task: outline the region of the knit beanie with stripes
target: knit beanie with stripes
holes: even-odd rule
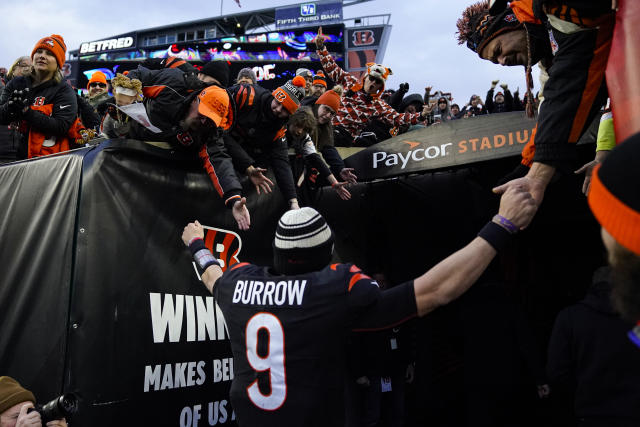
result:
[[[332,257],[334,240],[332,232],[324,218],[314,208],[304,207],[300,209],[290,210],[283,214],[278,223],[273,243],[274,257],[274,267],[278,273],[288,275],[301,274],[320,270],[328,265]]]
[[[636,255],[640,256],[640,132],[630,137],[612,150],[603,163],[596,168],[594,172],[588,198],[588,202],[595,217],[598,221],[618,243]]]

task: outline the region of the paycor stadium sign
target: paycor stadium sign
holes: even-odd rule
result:
[[[86,42],[81,44],[79,52],[81,54],[96,53],[100,53],[104,52],[130,48],[135,47],[135,38],[132,36],[126,36],[124,37],[114,38],[91,42]]]
[[[518,155],[531,137],[536,124],[535,120],[528,119],[523,112],[512,112],[451,121],[408,132],[369,147],[350,156],[345,159],[345,165],[356,169],[359,179],[365,180],[382,179],[400,175],[443,169]]]

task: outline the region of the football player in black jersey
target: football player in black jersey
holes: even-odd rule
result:
[[[221,308],[228,328],[234,360],[234,375],[230,398],[240,426],[337,426],[343,418],[342,391],[345,334],[351,330],[371,330],[388,328],[416,316],[422,316],[458,297],[474,283],[498,252],[522,226],[529,223],[536,209],[535,202],[529,193],[513,188],[502,196],[499,212],[468,245],[450,256],[416,279],[381,293],[377,283],[352,264],[330,264],[333,250],[332,232],[323,217],[314,209],[307,207],[286,212],[279,221],[273,243],[274,268],[262,267],[246,263],[234,264],[223,273],[218,262],[204,244],[202,227],[197,221],[186,226],[182,235],[202,273],[202,280]]]

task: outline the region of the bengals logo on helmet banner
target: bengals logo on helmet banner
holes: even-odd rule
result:
[[[374,34],[372,30],[359,30],[352,33],[352,42],[354,46],[367,46],[375,44],[375,39]]]
[[[205,245],[220,262],[223,272],[227,270],[230,267],[240,262],[238,258],[241,248],[241,239],[239,235],[231,231],[203,225],[205,234],[204,237],[204,241]],[[194,267],[195,270],[195,263],[193,263]]]

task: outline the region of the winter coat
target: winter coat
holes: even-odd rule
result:
[[[0,99],[0,124],[7,125],[13,122],[20,122],[19,128],[26,144],[21,144],[22,151],[18,154],[19,158],[32,158],[67,151],[72,147],[67,134],[71,126],[77,117],[77,103],[76,96],[72,88],[64,81],[58,83],[53,79],[34,86],[32,76],[13,78],[7,85]],[[9,112],[8,99],[14,90],[21,90],[29,87],[28,96],[30,107],[26,112],[18,116],[14,116]]]
[[[322,51],[316,51],[320,57],[324,71],[333,81],[343,86],[346,92],[341,99],[342,103],[341,107],[332,121],[334,127],[340,126],[354,138],[358,136],[371,120],[380,120],[392,127],[398,127],[404,124],[416,124],[420,121],[424,121],[420,113],[411,114],[407,113],[401,114],[394,110],[390,105],[376,97],[364,92],[361,82],[353,75],[343,70],[338,66],[325,47]]]
[[[576,417],[601,421],[601,426],[614,426],[623,425],[636,426],[640,425],[640,350],[627,338],[627,332],[634,326],[621,320],[612,307],[610,301],[610,287],[605,277],[594,277],[594,284],[585,298],[579,303],[566,308],[559,313],[556,319],[549,345],[547,370],[552,393],[573,395],[574,410]],[[613,420],[624,422],[621,424],[614,423]]]
[[[180,122],[187,113],[191,103],[200,92],[208,86],[177,68],[152,70],[140,66],[128,74],[131,79],[138,79],[142,82],[145,108],[151,123],[160,129],[161,133],[154,133],[137,122],[132,122],[129,136],[134,139],[149,141],[164,141],[177,148],[196,152],[209,176],[216,191],[224,201],[226,206],[231,208],[240,197],[242,187],[235,173],[231,159],[224,146],[222,135],[227,129],[216,128],[192,132],[182,129]],[[229,100],[229,108],[233,109],[233,99]],[[232,112],[231,117],[236,117]]]
[[[495,102],[494,92],[494,88],[491,88],[487,93],[485,101],[485,107],[489,114],[508,112],[513,111],[513,97],[511,93],[508,89],[504,90],[504,102],[499,104]]]
[[[271,104],[274,99],[272,92],[257,85],[238,84],[228,89],[236,104],[235,126],[230,133],[224,140],[226,147],[233,159],[234,165],[238,171],[244,174],[247,168],[251,165],[272,168],[279,188],[283,196],[288,201],[297,197],[292,173],[288,158],[288,149],[284,135],[284,126],[287,120],[275,117],[272,112]]]
[[[611,9],[611,0],[517,0],[510,3],[518,20],[526,25],[527,29],[537,27],[545,37],[531,37],[534,32],[528,30],[529,38],[532,42],[532,51],[549,51],[544,58],[549,77],[543,88],[545,102],[541,103],[538,116],[536,133],[524,149],[522,163],[528,166],[534,161],[562,168],[570,168],[576,155],[576,143],[594,119],[600,107],[607,101],[607,89],[604,77],[615,23],[615,13]]]

